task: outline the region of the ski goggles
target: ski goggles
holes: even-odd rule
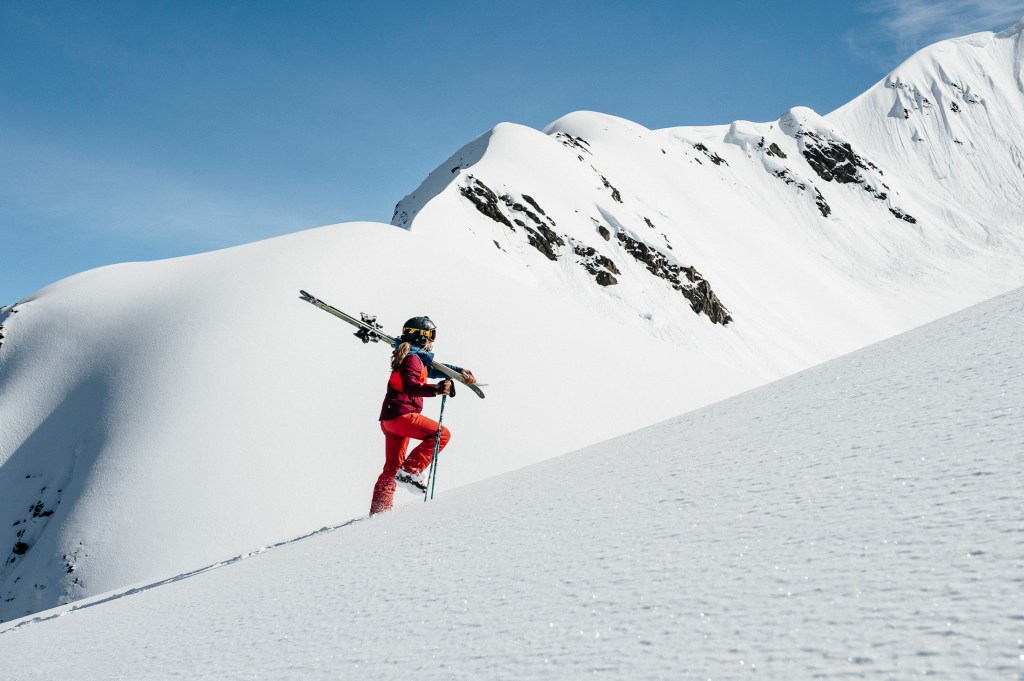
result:
[[[436,338],[436,329],[421,329],[406,327],[403,330],[403,334],[410,337],[420,336],[428,340],[434,341]]]

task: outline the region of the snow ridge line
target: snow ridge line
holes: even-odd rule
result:
[[[335,526],[326,526],[303,535],[289,539],[222,561],[141,586],[131,588],[102,597],[96,600],[62,609],[50,615],[31,617],[6,628],[0,629],[1,636],[30,625],[60,618],[68,614],[120,599],[183,580],[242,561],[253,556],[261,554],[317,536],[327,534],[361,521],[367,518],[355,518]]]

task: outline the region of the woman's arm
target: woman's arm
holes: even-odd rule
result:
[[[415,397],[432,397],[438,395],[439,385],[427,383],[423,379],[423,364],[418,356],[414,354],[410,354],[401,365],[399,373],[402,381],[403,392]]]

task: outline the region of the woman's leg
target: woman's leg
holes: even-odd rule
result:
[[[407,456],[401,467],[409,473],[420,473],[430,465],[438,433],[438,423],[431,419],[420,414],[408,414],[388,423],[394,424],[392,432],[399,432],[402,436],[423,441]],[[450,432],[446,427],[442,427],[438,450],[443,450],[449,441],[451,436]]]
[[[391,422],[381,422],[381,428],[385,437],[385,464],[383,470],[376,483],[374,489],[370,512],[371,515],[386,511],[391,509],[396,485],[394,476],[405,461],[409,438],[389,431],[385,424]]]

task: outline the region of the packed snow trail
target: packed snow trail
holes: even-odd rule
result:
[[[756,671],[769,678],[1019,678],[1022,668],[1020,591],[1024,550],[1020,521],[1024,451],[1024,327],[1024,288],[955,315],[750,392],[628,435],[417,504],[218,569],[47,621],[0,632],[0,658],[25,661],[16,674],[22,679],[182,676],[188,678],[521,678],[598,676],[604,678],[734,678]]]

